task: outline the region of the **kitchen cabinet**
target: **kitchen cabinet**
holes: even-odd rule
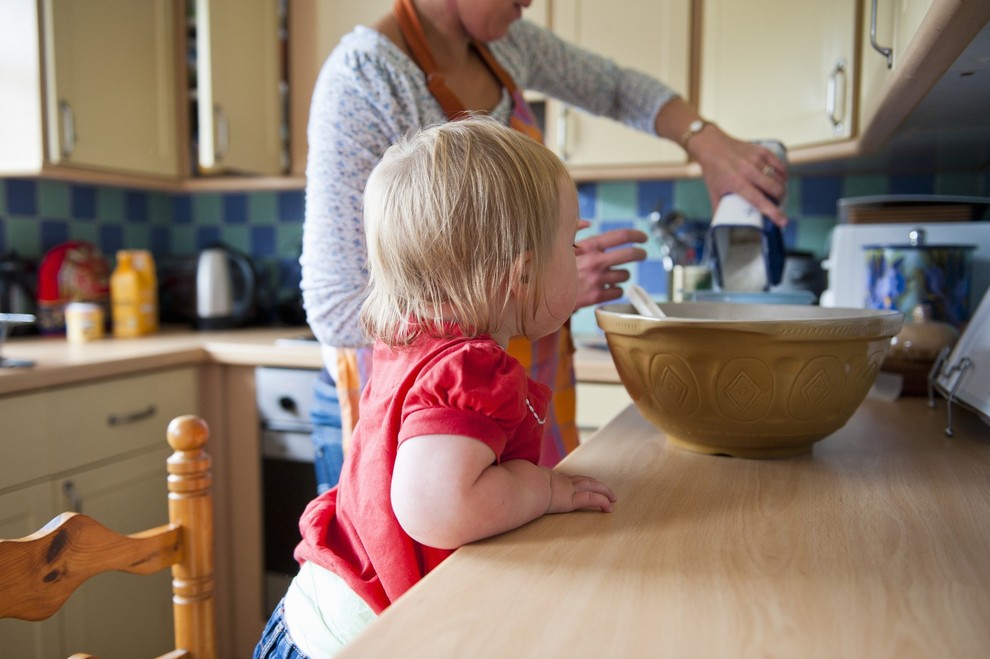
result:
[[[176,40],[179,3],[169,0],[134,2],[130,0],[42,0],[44,54],[45,122],[47,126],[47,160],[48,164],[172,178],[180,177],[185,159],[180,104],[177,65],[180,51]]]
[[[789,0],[705,0],[702,19],[699,106],[701,114],[714,121],[731,134],[744,139],[778,138],[789,148],[846,140],[854,135],[853,111],[857,86],[857,1],[853,0],[822,0],[796,3]]]
[[[601,2],[597,0],[575,0],[552,3],[550,13],[550,27],[560,37],[577,45],[615,60],[622,65],[653,75],[683,95],[689,95],[691,78],[691,0],[670,0],[663,2]],[[686,156],[682,149],[670,142],[626,127],[608,118],[596,117],[550,99],[547,108],[547,143],[579,177],[583,170],[636,167],[686,162]]]
[[[866,125],[875,119],[879,103],[884,97],[893,75],[901,63],[903,56],[934,0],[866,0],[863,5],[861,44],[862,59],[859,88],[859,125]]]
[[[196,0],[195,27],[196,86],[195,97],[197,110],[198,166],[201,173],[231,172],[276,175],[282,174],[288,168],[287,81],[285,56],[284,4],[272,0]]]
[[[576,385],[577,406],[576,411],[576,420],[581,442],[587,440],[609,421],[616,416],[632,402],[624,386],[618,383],[582,382],[578,381]]]
[[[9,539],[31,534],[61,511],[81,510],[117,532],[126,533],[168,522],[165,461],[170,452],[164,436],[168,422],[179,414],[197,413],[196,368],[183,367],[0,398],[0,417],[4,423],[3,446],[4,461],[0,464],[0,534]],[[62,657],[81,649],[104,656],[156,656],[171,647],[170,573],[166,571],[149,578],[117,573],[103,575],[81,587],[63,609],[47,621],[36,623],[8,620],[0,621],[4,652],[11,656]],[[149,591],[157,591],[158,597],[148,597]]]

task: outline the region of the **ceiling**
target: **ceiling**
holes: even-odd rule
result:
[[[988,23],[954,62],[926,96],[903,122],[887,145],[876,153],[830,163],[811,163],[793,167],[796,173],[811,174],[837,170],[846,173],[861,171],[908,172],[915,171],[990,170],[990,23]]]

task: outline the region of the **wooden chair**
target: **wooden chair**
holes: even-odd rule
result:
[[[34,621],[47,619],[58,610],[80,584],[97,574],[112,570],[141,574],[150,574],[172,566],[172,575],[175,649],[161,658],[213,659],[216,653],[213,553],[213,521],[210,458],[203,449],[210,433],[204,421],[194,416],[180,416],[168,425],[167,439],[174,452],[167,460],[169,524],[125,536],[110,530],[85,514],[63,513],[30,536],[13,540],[0,540],[0,617]],[[79,653],[72,658],[91,656]]]

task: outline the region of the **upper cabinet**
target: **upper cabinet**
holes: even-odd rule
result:
[[[47,128],[47,160],[49,164],[176,178],[183,173],[185,141],[181,137],[182,116],[178,90],[177,3],[172,0],[85,0],[42,0],[45,121]]]
[[[192,93],[196,110],[197,163],[200,174],[228,172],[279,175],[288,170],[288,78],[286,64],[286,27],[285,4],[273,0],[196,0],[192,28],[195,32],[194,44],[195,76]]]
[[[551,4],[551,29],[562,38],[584,48],[613,59],[620,64],[652,75],[685,96],[690,92],[691,16],[691,0],[666,0],[662,2],[602,2],[598,0],[570,0]],[[597,174],[608,175],[607,169],[685,162],[685,154],[679,147],[657,137],[630,129],[610,119],[592,116],[550,99],[547,108],[547,143],[580,177],[582,168],[594,168]]]
[[[860,125],[866,125],[875,118],[879,103],[884,98],[886,89],[902,62],[903,56],[932,4],[932,0],[864,0],[863,5],[861,40],[862,56],[859,113]]]
[[[789,148],[848,139],[853,136],[853,112],[856,88],[857,0],[817,0],[813,2],[795,2],[791,0],[704,0],[701,36],[700,91],[700,113],[719,124],[728,132],[743,139],[773,138],[781,140]]]

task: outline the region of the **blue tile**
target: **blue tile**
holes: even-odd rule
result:
[[[606,220],[608,221],[603,221],[599,224],[598,231],[600,233],[616,229],[631,229],[636,228],[634,220]]]
[[[199,227],[196,231],[196,248],[200,250],[207,248],[222,242],[219,227],[208,226],[206,227]]]
[[[36,215],[38,211],[37,194],[37,184],[35,180],[29,179],[8,179],[6,183],[6,204],[8,213],[14,215]]]
[[[247,224],[248,210],[247,195],[243,193],[232,193],[223,195],[222,200],[222,216],[224,224]]]
[[[835,214],[837,200],[842,196],[843,185],[841,177],[806,177],[801,180],[801,203],[800,214],[813,215]]]
[[[154,257],[157,258],[170,255],[171,251],[171,232],[167,226],[152,226],[150,230],[150,243],[149,247]]]
[[[73,185],[70,190],[70,211],[72,219],[91,220],[95,219],[96,213],[96,194],[94,186],[84,185]]]
[[[67,221],[48,219],[41,219],[40,226],[41,247],[45,252],[58,245],[65,242],[70,239],[69,229],[69,225]]]
[[[279,222],[290,223],[299,223],[303,221],[304,217],[304,193],[301,191],[291,191],[289,192],[279,192],[277,198],[277,216]]]
[[[597,214],[597,206],[598,188],[597,184],[591,183],[583,183],[577,186],[580,218],[591,220],[596,218]]]
[[[661,207],[660,210],[661,214],[669,212],[673,208],[674,198],[674,188],[673,181],[667,180],[663,181],[640,181],[637,187],[637,217],[646,218],[657,209],[658,203]]]
[[[192,197],[186,193],[181,195],[177,195],[172,198],[172,205],[171,220],[173,224],[184,225],[192,224],[194,211],[193,206]]]
[[[6,254],[8,250],[6,244],[6,230],[4,217],[0,216],[0,254]]]
[[[127,191],[124,195],[124,207],[125,221],[132,223],[147,223],[148,219],[148,193],[140,191]]]
[[[273,226],[256,226],[251,228],[251,232],[250,243],[251,247],[250,252],[252,257],[271,257],[277,255],[277,245],[275,229]]]
[[[279,288],[285,290],[298,291],[301,280],[301,268],[297,258],[281,258],[278,263],[279,271]]]
[[[890,176],[890,194],[933,194],[935,189],[935,177],[928,174],[902,174]]]
[[[660,261],[652,260],[648,260],[639,263],[637,268],[638,272],[636,282],[648,292],[655,294],[667,294],[667,273]]]
[[[124,233],[124,229],[122,225],[101,225],[99,228],[99,248],[105,256],[113,258],[117,251],[125,248]]]

